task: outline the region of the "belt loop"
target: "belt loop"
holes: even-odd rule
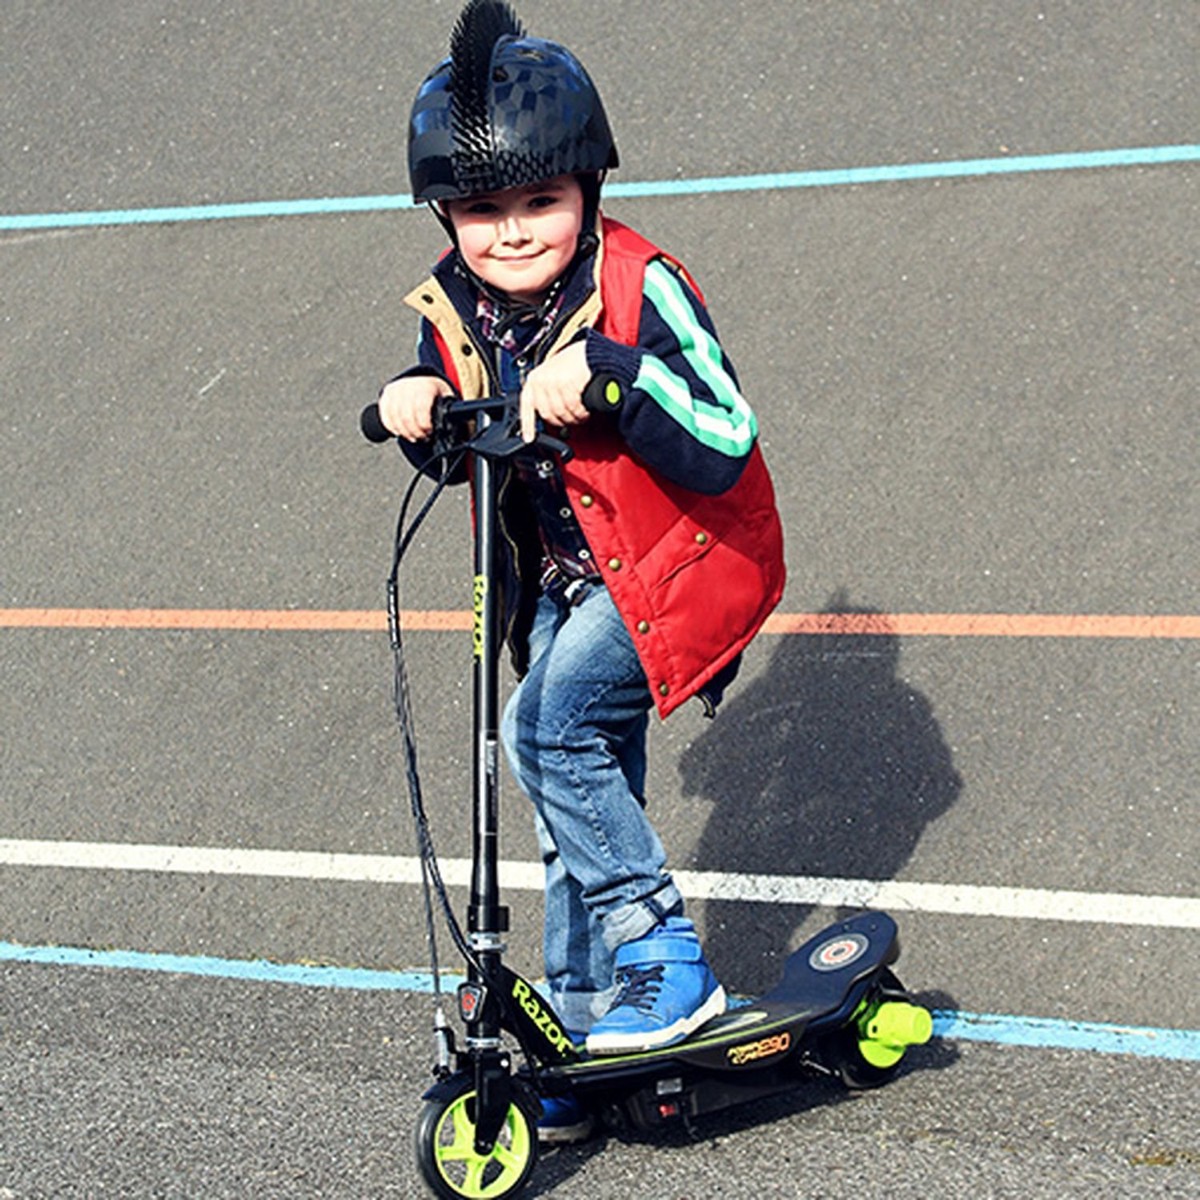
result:
[[[573,607],[583,599],[586,587],[589,581],[585,578],[577,578],[569,583],[563,591],[563,598],[568,606]]]

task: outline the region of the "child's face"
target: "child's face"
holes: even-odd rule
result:
[[[548,181],[448,202],[447,212],[456,232],[459,249],[468,267],[488,284],[525,303],[538,303],[574,257],[582,226],[584,201],[579,182],[568,174]]]

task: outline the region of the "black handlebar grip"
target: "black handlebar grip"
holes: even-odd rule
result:
[[[624,390],[621,384],[615,377],[605,374],[597,374],[592,377],[582,393],[583,406],[592,414],[614,413],[618,411],[624,398]]]
[[[371,403],[364,408],[360,417],[360,429],[366,439],[374,443],[381,443],[391,440],[394,436],[382,422],[378,403]]]

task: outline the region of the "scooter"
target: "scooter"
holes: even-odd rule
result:
[[[517,396],[439,403],[429,462],[413,481],[402,506],[388,591],[389,626],[396,665],[396,707],[405,746],[407,775],[425,885],[425,910],[435,994],[435,1083],[425,1094],[415,1130],[416,1164],[432,1194],[448,1199],[514,1197],[526,1187],[539,1159],[537,1128],[544,1098],[573,1094],[605,1127],[649,1131],[797,1087],[806,1077],[833,1076],[852,1089],[877,1087],[896,1075],[907,1047],[929,1041],[932,1015],[908,996],[891,969],[900,954],[896,923],[883,912],[865,912],[829,926],[788,957],[779,983],[768,992],[709,1021],[684,1041],[662,1049],[611,1056],[592,1056],[572,1041],[545,996],[503,962],[509,913],[501,903],[498,875],[499,709],[498,665],[502,639],[496,591],[498,490],[504,474],[518,454],[571,454],[569,445],[540,431],[532,444],[520,438]],[[464,933],[441,878],[421,795],[404,668],[398,592],[399,567],[414,534],[444,486],[470,467],[474,497],[473,670],[473,845],[470,893]],[[455,997],[465,1033],[460,1047],[442,1006],[434,916],[435,900],[467,971]],[[373,404],[362,413],[362,432],[374,442],[390,439]],[[432,494],[411,524],[406,514],[421,476],[434,480]],[[522,1062],[514,1066],[513,1040]]]

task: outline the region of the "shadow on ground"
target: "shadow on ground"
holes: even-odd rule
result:
[[[910,857],[927,824],[951,808],[963,786],[928,700],[898,676],[900,638],[884,628],[880,632],[782,635],[765,672],[723,706],[711,726],[688,749],[680,766],[685,793],[708,798],[713,808],[698,847],[698,870],[881,880],[893,879]],[[710,900],[705,911],[705,945],[715,972],[734,991],[756,993],[774,984],[796,932],[812,911],[810,906]],[[851,609],[835,596],[825,613],[879,615],[868,609]]]

